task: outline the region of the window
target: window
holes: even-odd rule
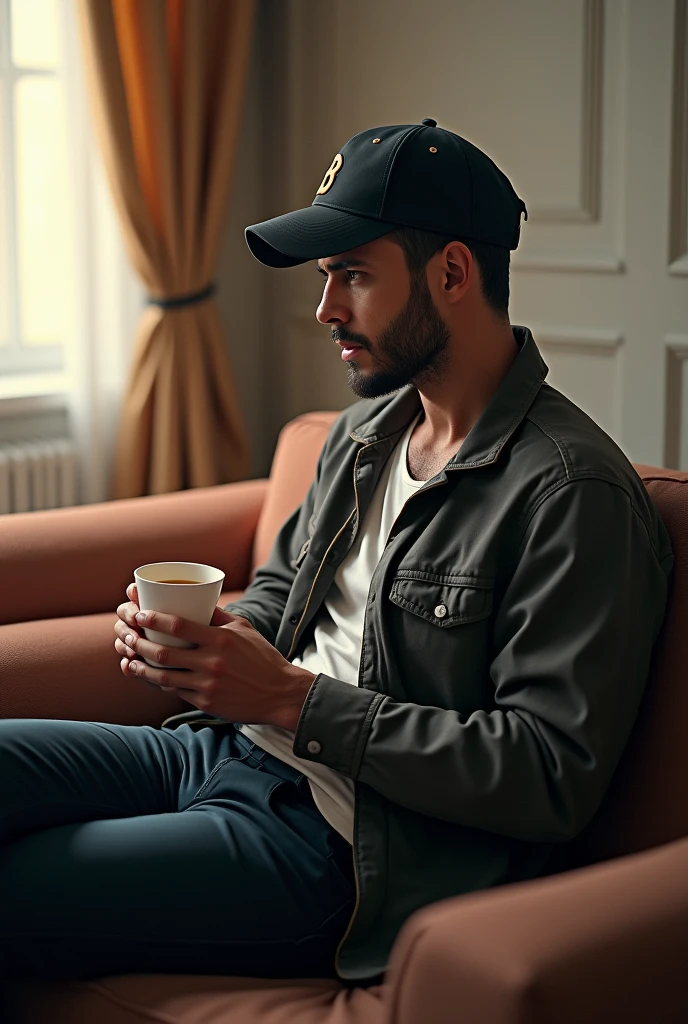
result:
[[[65,96],[63,44],[59,0],[0,0],[0,249],[0,377],[61,371],[66,347],[75,331],[75,285],[73,239],[74,212],[68,161],[68,136]]]

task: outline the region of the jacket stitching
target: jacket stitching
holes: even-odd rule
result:
[[[363,749],[361,745],[361,739],[362,733],[365,728],[367,717],[367,713],[362,728],[358,741],[352,753],[349,769],[350,778],[355,778],[359,768],[362,757]],[[366,632],[364,627],[362,635],[361,654],[359,660],[358,684],[360,688],[360,669],[361,665],[365,664],[366,644]],[[370,704],[367,711],[370,712]]]
[[[571,478],[571,474],[572,464],[568,456],[563,441],[552,430],[547,428],[531,413],[527,418],[533,423],[547,436],[555,443],[561,457],[565,469],[567,480]]]
[[[309,690],[307,694],[303,709],[302,710],[302,715],[307,712],[312,702],[315,690],[318,683],[319,678],[323,675],[320,672],[316,677],[316,678],[313,684]]]
[[[494,584],[494,579],[470,574],[450,575],[443,575],[415,569],[398,569],[396,575],[399,578],[424,580],[450,585],[472,587],[476,589],[491,589]]]
[[[535,514],[550,496],[564,486],[573,485],[576,481],[590,479],[598,480],[619,488],[626,496],[631,508],[643,525],[647,534],[652,549],[656,557],[661,558],[656,548],[644,517],[634,502],[631,494],[617,479],[599,471],[585,473],[581,472],[568,479],[559,481],[551,485],[540,497],[526,516],[519,538],[515,546],[515,552],[518,557],[528,527]]]
[[[502,435],[493,450],[497,453],[503,446],[517,424],[524,419],[526,411],[532,404],[534,398],[541,388],[544,381],[544,377],[537,377],[524,399],[522,403],[506,431]]]
[[[357,778],[360,770],[364,750],[367,743],[372,723],[377,712],[383,701],[387,699],[384,695],[377,693],[373,693],[359,735],[357,743],[352,756],[352,763],[350,769],[350,775],[352,779]]]
[[[450,616],[446,618],[440,619],[433,615],[421,606],[407,600],[399,595],[392,592],[389,598],[397,605],[404,608],[442,628],[446,628],[459,623],[468,623],[481,620],[488,617],[492,607],[491,602],[486,609],[474,614],[469,613]]]

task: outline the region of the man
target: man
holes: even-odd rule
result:
[[[358,401],[340,414],[328,434],[309,493],[287,522],[240,600],[216,612],[208,628],[154,612],[141,619],[133,585],[115,627],[123,674],[177,692],[198,710],[168,721],[162,729],[67,722],[0,722],[0,905],[4,906],[0,974],[68,977],[147,970],[307,977],[323,973],[364,984],[382,975],[398,930],[415,909],[453,895],[536,876],[545,870],[553,848],[580,832],[602,800],[636,717],[665,603],[673,559],[668,536],[648,494],[623,453],[588,416],[545,382],[547,369],[528,330],[508,322],[508,252],[517,246],[524,205],[503,173],[479,149],[427,118],[422,124],[381,127],[355,135],[333,160],[310,207],[246,229],[247,242],[259,261],[282,268],[315,259],[325,287],[316,317],[331,327]],[[141,623],[197,645],[173,656],[183,672],[165,668],[169,649],[141,637]]]

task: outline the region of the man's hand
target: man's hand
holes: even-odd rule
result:
[[[177,616],[155,612],[145,612],[145,622],[140,617],[136,584],[132,583],[126,590],[130,600],[117,608],[115,648],[122,658],[120,667],[123,674],[158,686],[166,692],[176,692],[180,697],[201,710],[218,717],[242,723],[269,723],[295,732],[304,701],[316,675],[289,663],[247,620],[216,607],[210,625],[203,626]],[[143,626],[192,642],[196,647],[189,649],[164,646],[148,640],[141,634]],[[156,668],[146,665],[144,657],[157,664]],[[165,668],[172,663],[176,668]]]

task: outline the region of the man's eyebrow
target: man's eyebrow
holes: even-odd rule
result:
[[[328,271],[333,272],[352,267],[366,267],[370,265],[365,261],[358,259],[346,259],[328,264],[326,269],[323,269],[318,262],[316,266],[319,273],[326,275]]]

